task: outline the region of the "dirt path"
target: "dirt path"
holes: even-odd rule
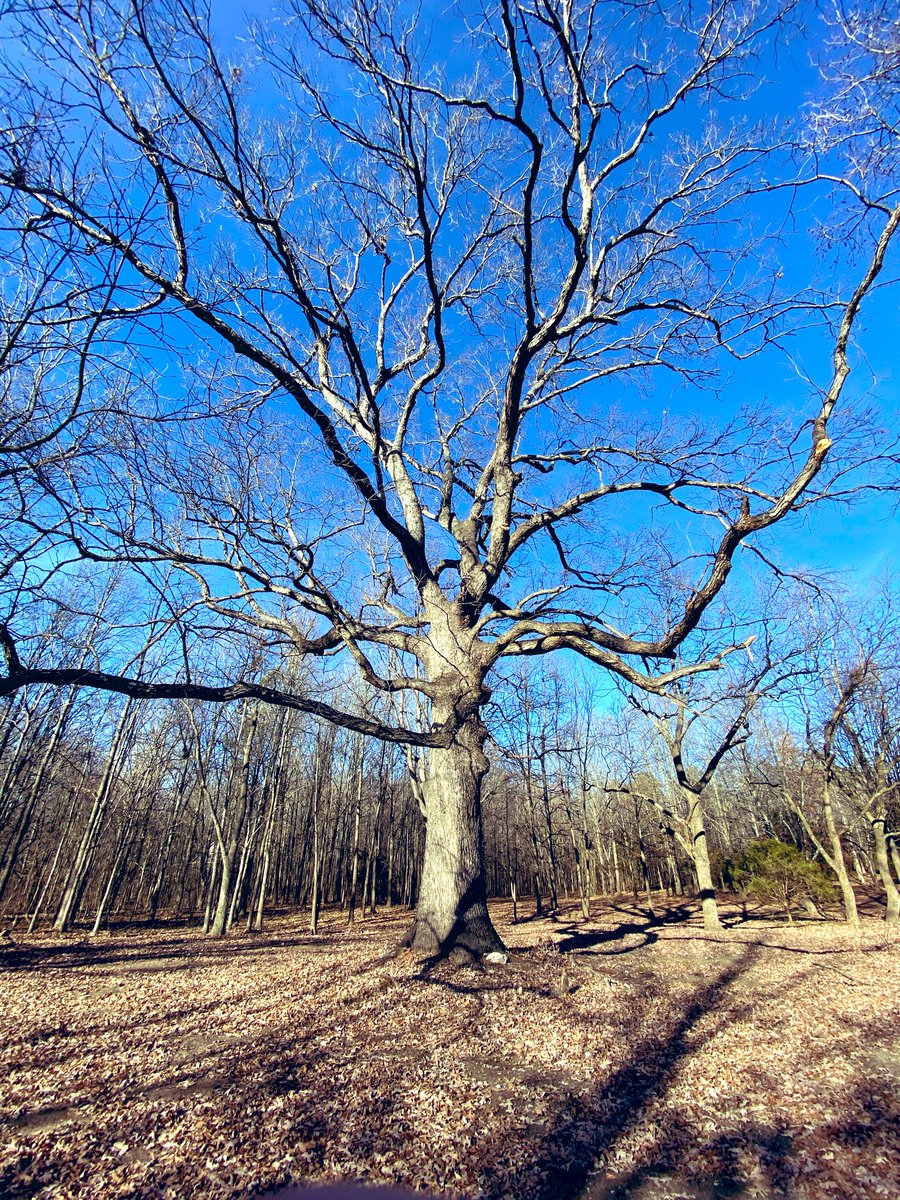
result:
[[[574,916],[509,925],[506,905],[494,912],[514,956],[507,967],[426,969],[409,956],[383,961],[403,930],[406,914],[368,919],[347,930],[339,914],[327,914],[320,936],[310,939],[300,918],[278,918],[265,934],[212,944],[193,932],[164,930],[98,939],[24,938],[0,956],[0,1194],[12,1197],[243,1197],[303,1178],[359,1178],[456,1195],[551,1200],[717,1200],[721,1197],[871,1198],[900,1196],[898,1117],[900,950],[882,922],[867,920],[860,935],[830,923],[737,923],[721,936],[705,935],[691,906],[672,905],[652,918],[625,900],[586,924]]]

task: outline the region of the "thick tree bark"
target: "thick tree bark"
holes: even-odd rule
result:
[[[431,751],[423,789],[427,816],[424,862],[412,944],[413,951],[428,955],[445,954],[458,947],[476,957],[505,948],[488,915],[481,818],[481,789],[489,764],[484,749],[487,733],[477,717],[462,726],[453,745],[445,749]]]

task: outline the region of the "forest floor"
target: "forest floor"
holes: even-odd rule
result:
[[[726,1197],[869,1198],[900,1196],[900,936],[871,916],[856,933],[835,922],[803,921],[790,927],[725,909],[728,927],[721,935],[704,933],[694,903],[663,900],[653,916],[625,897],[596,905],[590,923],[568,906],[558,921],[531,918],[512,926],[509,904],[493,905],[494,918],[513,953],[508,965],[478,968],[389,957],[410,916],[385,912],[347,927],[341,913],[326,913],[315,938],[300,915],[275,917],[264,932],[211,943],[196,931],[171,926],[88,937],[12,934],[0,953],[0,1196],[9,1197],[243,1198],[303,1179],[358,1179],[458,1196],[545,1200],[718,1200]]]

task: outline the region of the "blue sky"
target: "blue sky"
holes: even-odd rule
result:
[[[780,525],[767,544],[784,567],[849,571],[862,580],[890,564],[892,550],[900,540],[890,497],[883,495],[863,499],[850,509],[830,507]],[[815,389],[792,371],[789,361],[777,353],[771,353],[735,367],[724,398],[693,388],[673,387],[664,381],[656,391],[639,396],[627,387],[609,388],[609,403],[650,414],[667,411],[698,415],[722,423],[740,406],[771,408],[790,414],[796,427],[815,413]],[[895,294],[886,290],[868,296],[858,330],[861,349],[853,351],[854,373],[846,390],[844,406],[861,401],[876,407],[887,429],[896,428],[898,348],[900,344]],[[745,119],[774,121],[805,103],[815,90],[816,76],[809,62],[815,43],[799,39],[780,48],[777,58],[758,64],[762,85],[739,111]],[[828,216],[822,203],[810,194],[796,206],[796,226],[780,245],[781,265],[787,277],[807,278],[816,273],[826,276],[834,269],[831,262],[807,236],[806,229],[814,216]],[[826,386],[830,373],[830,344],[819,332],[796,337],[791,344],[817,386]],[[238,57],[245,51],[247,22],[231,5],[214,0],[215,26],[227,53],[229,43]],[[438,16],[431,50],[436,58],[448,57],[461,74],[471,67],[455,48],[452,21],[442,19],[446,6],[424,4],[424,13]],[[171,366],[160,382],[162,393],[178,394],[178,369]],[[280,98],[264,83],[257,101],[275,107]],[[638,528],[637,504],[621,518],[623,528]],[[249,6],[250,15],[264,19],[271,10],[268,3]],[[192,343],[183,325],[172,341],[188,349]],[[741,229],[722,233],[725,249],[731,236],[740,242]],[[147,358],[162,368],[164,364],[151,347]],[[897,275],[896,249],[887,273]]]
[[[863,496],[850,507],[829,505],[780,526],[774,538],[778,560],[786,566],[849,572],[864,585],[865,578],[891,565],[892,555],[900,545],[900,529],[890,494]],[[866,299],[852,356],[853,374],[845,392],[844,404],[860,404],[878,411],[888,436],[898,426],[900,337],[896,290],[881,289]],[[812,60],[823,53],[825,27],[820,17],[806,13],[803,29],[784,30],[776,56],[758,61],[757,87],[743,109],[747,119],[774,122],[813,100],[820,85]],[[804,414],[814,412],[814,393],[785,360],[772,356],[735,371],[727,405],[729,412],[742,403],[770,405]],[[802,223],[815,214],[816,202],[810,197],[799,204],[797,235],[785,241],[783,268],[787,276],[828,275],[832,265],[803,233]],[[457,7],[425,0],[421,11],[432,24],[431,48],[435,58],[447,60],[463,75],[472,67],[457,50]],[[231,39],[238,56],[250,19],[266,20],[274,6],[260,0],[237,9],[221,0],[213,0],[214,22],[226,45]],[[656,405],[717,418],[725,406],[710,393],[662,390],[656,398],[636,402],[649,410]],[[827,385],[830,373],[830,345],[828,339],[812,335],[792,343],[817,385]],[[899,274],[896,249],[886,275]]]

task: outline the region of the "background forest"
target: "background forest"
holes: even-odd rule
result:
[[[0,903],[21,923],[200,915],[212,932],[263,921],[267,904],[339,904],[350,912],[397,902],[416,907],[412,943],[419,953],[504,951],[485,904],[489,893],[532,897],[538,909],[599,891],[697,888],[707,928],[718,927],[715,890],[739,880],[747,842],[775,837],[825,864],[854,923],[854,884],[876,882],[896,920],[897,604],[889,581],[840,599],[835,553],[818,513],[855,543],[839,561],[863,578],[884,549],[862,535],[897,484],[891,382],[897,229],[897,23],[889,7],[719,1],[685,6],[502,1],[484,12],[461,4],[446,27],[415,6],[299,0],[237,26],[225,10],[174,0],[92,0],[81,5],[16,3],[4,11],[0,232],[9,269],[2,299],[2,742]]]
[[[497,688],[491,710],[491,766],[484,799],[484,836],[489,895],[514,899],[514,915],[553,914],[563,900],[579,900],[585,918],[595,896],[631,892],[652,910],[654,892],[676,896],[747,889],[737,867],[748,846],[770,838],[785,843],[826,869],[818,883],[794,865],[785,878],[760,882],[757,898],[792,912],[814,900],[833,913],[843,893],[845,918],[857,922],[854,888],[878,896],[890,921],[898,920],[898,820],[900,816],[900,676],[890,590],[882,590],[878,621],[827,605],[827,637],[808,623],[800,641],[781,624],[779,658],[761,649],[714,688],[683,690],[678,705],[624,689],[611,693],[578,668],[546,672],[524,663]],[[424,837],[420,775],[424,750],[383,743],[291,710],[248,700],[233,705],[153,701],[47,686],[25,688],[3,701],[0,895],[8,929],[86,926],[96,933],[110,923],[180,919],[221,935],[234,925],[260,930],[267,911],[309,908],[313,933],[322,905],[338,905],[350,922],[381,907],[416,906]],[[70,612],[60,612],[46,634],[57,660],[76,655],[91,631]],[[348,711],[355,705],[350,683],[340,700]],[[716,925],[715,900],[706,900],[708,923]]]

